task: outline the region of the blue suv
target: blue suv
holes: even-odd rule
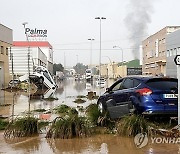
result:
[[[108,111],[109,111],[111,117],[113,118],[117,118],[129,113],[132,112],[145,115],[160,115],[177,116],[177,106],[178,100],[177,96],[178,91],[177,86],[178,88],[178,79],[174,78],[158,77],[144,77],[138,76],[140,77],[128,77],[122,78],[117,81],[109,88],[107,88],[106,92],[101,96],[99,98],[97,103],[98,107],[101,112]]]

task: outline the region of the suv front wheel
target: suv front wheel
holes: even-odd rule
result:
[[[102,103],[103,102],[98,102],[97,104],[98,106],[98,110],[101,112],[99,113],[104,113],[105,111],[105,109]]]

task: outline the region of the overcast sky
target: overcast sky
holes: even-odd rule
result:
[[[92,43],[92,64],[99,64],[100,29],[100,21],[95,19],[95,17],[104,17],[107,19],[102,21],[101,25],[102,31],[102,49],[101,53],[102,57],[102,63],[107,63],[109,60],[117,62],[122,61],[122,54],[121,47],[124,54],[124,60],[127,61],[138,57],[138,46],[143,39],[165,27],[165,26],[180,25],[179,10],[180,0],[1,0],[0,19],[0,23],[12,29],[13,29],[13,41],[25,41],[26,39],[22,23],[24,22],[28,22],[27,27],[31,28],[44,29],[48,29],[48,36],[46,40],[53,46],[54,52],[54,62],[64,64],[64,56],[65,58],[66,66],[72,66],[79,62],[86,64],[90,64],[90,53],[91,43],[87,40],[91,38],[95,39]],[[113,46],[119,46],[120,48],[113,48]]]

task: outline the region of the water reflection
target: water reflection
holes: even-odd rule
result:
[[[76,81],[74,85],[74,88],[78,93],[84,91],[86,86],[86,83],[82,81]]]
[[[80,139],[79,138],[73,139],[69,139],[65,140],[61,139],[51,140],[53,139],[47,139],[47,142],[55,154],[56,153],[97,153],[97,154],[101,153],[103,154],[110,153],[114,154],[119,153],[142,153],[137,149],[135,148],[132,138],[124,138],[111,135],[99,135],[91,137]]]
[[[17,138],[6,140],[5,140],[8,145],[12,145],[12,149],[15,151],[20,151],[18,152],[19,154],[21,150],[22,152],[20,153],[32,153],[36,151],[37,151],[41,150],[39,148],[41,143],[41,139],[38,137],[31,137],[27,138]]]
[[[0,147],[1,145],[0,153],[16,153],[21,154],[28,153],[39,154],[43,153],[46,154],[53,153],[57,154],[62,153],[80,153],[84,154],[88,153],[101,154],[116,154],[120,153],[125,154],[167,154],[171,153],[172,154],[179,153],[179,145],[177,144],[151,144],[149,141],[148,145],[140,149],[136,148],[134,143],[133,138],[110,135],[105,134],[103,135],[98,135],[86,138],[63,139],[46,139],[44,134],[36,137],[27,138],[23,138],[11,140],[4,140],[4,139],[1,132],[0,134]]]
[[[54,95],[55,98],[58,98],[58,100],[52,101],[45,100],[40,97],[32,97],[36,95],[32,94],[31,95],[30,106],[30,110],[42,109],[51,110],[55,107],[59,105],[64,104],[77,108],[79,106],[86,108],[85,107],[92,103],[96,103],[97,100],[90,100],[86,99],[86,102],[82,104],[78,104],[73,102],[76,98],[78,95],[82,95],[86,96],[87,95],[89,91],[94,91],[98,96],[100,92],[102,93],[104,92],[106,87],[100,89],[96,86],[95,82],[77,81],[74,80],[74,78],[69,78],[65,80],[57,83],[58,87]],[[17,116],[22,114],[27,111],[28,111],[28,92],[9,92],[0,90],[0,115],[10,116],[13,115]],[[9,106],[5,105],[2,104],[9,104]],[[14,98],[13,100],[13,96],[14,94]],[[110,80],[109,83],[111,82]],[[50,94],[51,96],[51,91]]]

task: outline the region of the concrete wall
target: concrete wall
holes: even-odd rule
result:
[[[0,62],[0,89],[3,87],[4,83],[4,63],[2,62]]]
[[[0,25],[0,40],[3,42],[10,44],[12,44],[13,38],[12,29],[9,28],[1,24]]]
[[[0,41],[0,47],[2,51],[0,51],[0,65],[1,69],[0,74],[1,82],[0,80],[1,84],[0,82],[0,88],[2,88],[6,87],[10,79],[9,69],[9,65],[8,52],[8,48],[10,45],[10,44],[3,42]]]
[[[101,76],[106,77],[108,76],[108,78],[114,78],[123,77],[127,76],[127,67],[126,65],[120,66],[119,67],[117,63],[110,64],[109,62],[109,64],[105,64],[101,65]]]
[[[127,75],[127,66],[125,65],[121,65],[123,66],[119,66],[117,69],[117,75],[115,76],[119,77],[118,76],[122,77],[126,77]]]
[[[12,31],[13,30],[1,24],[0,25],[0,79],[1,77],[0,82],[0,89],[5,87],[7,86],[10,79],[9,70],[9,66],[8,51],[8,47],[12,46],[13,36]]]
[[[177,67],[175,63],[174,64],[174,60],[175,56],[170,56],[172,57],[167,57],[166,70],[166,75],[170,77],[175,77],[176,79],[177,75]]]
[[[177,67],[175,63],[174,64],[174,59],[176,55],[180,55],[180,30],[178,30],[174,32],[168,35],[167,34],[166,41],[167,39],[166,43],[167,55],[166,54],[167,58],[167,62],[166,67],[167,76],[173,77],[177,77]]]

